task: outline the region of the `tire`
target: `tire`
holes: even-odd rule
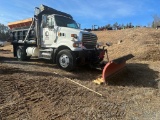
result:
[[[72,51],[71,51],[67,49],[63,49],[65,50],[61,50],[57,55],[56,60],[57,65],[62,69],[66,70],[67,71],[71,71],[75,69],[76,65],[76,58]]]
[[[17,46],[17,52],[16,50],[17,54],[17,59],[20,61],[24,61],[30,59],[30,56],[27,56],[26,49],[23,47],[19,46],[18,48]]]

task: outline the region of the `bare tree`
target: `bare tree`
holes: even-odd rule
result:
[[[153,28],[157,28],[155,27],[160,26],[160,16],[156,15],[153,15],[153,20],[154,18],[152,25]]]
[[[113,24],[113,28],[116,30],[117,30],[118,24],[117,22]]]
[[[9,36],[8,29],[9,31],[8,27],[3,24],[0,23],[0,40],[6,40],[10,37]]]

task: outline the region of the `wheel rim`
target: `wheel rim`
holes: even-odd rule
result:
[[[22,54],[20,49],[18,49],[17,52],[17,57],[20,58],[21,58],[21,54]]]
[[[69,62],[69,57],[66,55],[64,54],[60,56],[59,61],[60,65],[64,68],[67,68],[69,64],[70,60]]]

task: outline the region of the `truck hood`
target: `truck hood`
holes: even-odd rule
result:
[[[80,41],[82,37],[82,34],[92,34],[97,35],[95,34],[84,30],[71,28],[65,27],[59,27],[58,30],[58,32],[65,33],[66,37],[70,37],[72,33],[73,34],[77,34],[77,35],[79,39]]]

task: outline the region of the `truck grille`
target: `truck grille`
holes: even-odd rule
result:
[[[91,49],[96,47],[97,41],[97,36],[93,34],[83,34],[82,41],[83,46],[87,48],[87,49]]]

